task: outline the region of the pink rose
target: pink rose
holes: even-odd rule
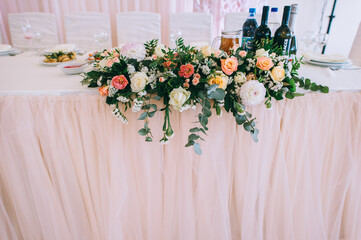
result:
[[[118,75],[114,77],[113,77],[111,81],[112,86],[116,88],[122,90],[120,89],[124,89],[128,84],[128,81],[124,75]]]
[[[162,77],[160,77],[159,80],[159,82],[164,82],[166,80]]]
[[[197,85],[199,82],[200,81],[199,78],[193,78],[192,83],[193,85]]]
[[[201,77],[199,73],[197,73],[192,76],[195,78],[201,79],[199,78]]]
[[[117,58],[119,58],[120,54],[116,51],[114,51],[113,56]]]
[[[114,64],[116,62],[117,63],[121,62],[120,61],[118,57],[114,57],[112,60]]]
[[[188,78],[192,76],[194,72],[194,68],[192,64],[185,64],[187,65],[183,65],[180,67],[180,71],[178,72],[179,76],[186,78]]]
[[[239,52],[239,54],[242,58],[246,57],[247,53],[247,52],[243,50]]]
[[[110,68],[111,66],[112,68],[113,62],[113,61],[114,60],[110,59],[106,62],[106,66]]]
[[[189,88],[190,86],[188,82],[187,82],[183,84],[184,89],[185,88]]]

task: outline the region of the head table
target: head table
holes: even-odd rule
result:
[[[0,57],[0,239],[223,239],[328,239],[361,239],[361,71],[333,71],[327,68],[305,65],[300,74],[317,83],[330,86],[331,94],[307,93],[304,97],[272,103],[272,109],[268,110],[262,105],[251,108],[250,112],[257,117],[257,123],[260,130],[258,143],[253,142],[250,135],[235,123],[232,115],[224,113],[222,118],[210,117],[208,137],[201,144],[203,153],[200,157],[189,148],[184,148],[191,123],[199,109],[180,113],[175,111],[171,114],[175,135],[167,146],[157,142],[145,143],[144,138],[136,133],[144,123],[137,120],[139,113],[127,112],[129,124],[124,125],[113,117],[111,109],[97,91],[81,85],[79,75],[67,76],[58,69],[40,64],[40,58],[25,53],[15,56]],[[154,133],[161,132],[162,114],[157,114],[150,124]],[[162,138],[155,133],[154,140]]]

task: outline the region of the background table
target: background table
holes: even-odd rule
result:
[[[249,110],[256,116],[260,131],[258,143],[253,143],[249,134],[236,124],[231,114],[226,114],[221,118],[212,117],[209,122],[209,131],[205,142],[200,143],[203,151],[202,157],[195,154],[192,149],[184,148],[189,128],[195,126],[192,122],[197,111],[173,112],[171,119],[176,134],[168,145],[161,145],[157,142],[147,143],[136,132],[144,123],[136,120],[139,114],[128,112],[129,124],[123,125],[111,115],[111,109],[97,93],[97,89],[89,89],[79,83],[82,77],[65,75],[57,69],[40,65],[36,57],[21,56],[0,58],[1,77],[0,82],[0,227],[0,239],[361,239],[361,136],[361,77],[359,71],[332,71],[328,69],[305,66],[301,74],[321,84],[329,83],[332,93],[328,94],[311,93],[301,98],[274,102],[271,111],[260,105]],[[163,116],[160,112],[150,123],[155,139],[159,139]]]

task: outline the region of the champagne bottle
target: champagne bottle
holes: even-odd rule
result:
[[[291,37],[290,50],[290,54],[291,58],[294,58],[297,52],[297,44],[295,32],[295,21],[296,15],[298,11],[298,5],[296,4],[292,4],[291,7],[291,12],[290,17],[289,24],[291,31]]]
[[[250,8],[249,11],[249,16],[243,25],[242,45],[242,49],[248,51],[252,50],[252,44],[255,32],[258,26],[257,22],[255,18],[256,10],[255,8]]]
[[[271,31],[267,24],[268,23],[269,7],[270,6],[264,6],[263,8],[261,24],[256,30],[255,33],[253,47],[255,51],[258,45],[261,48],[263,48],[269,41],[271,37]]]
[[[278,9],[277,7],[273,7],[272,6],[271,11],[269,18],[268,25],[271,31],[271,37],[274,37],[276,31],[280,26],[280,22],[278,18]]]
[[[285,6],[284,9],[283,15],[282,22],[281,26],[276,30],[274,38],[274,45],[275,47],[279,47],[281,49],[280,54],[284,55],[288,55],[289,53],[290,44],[291,40],[291,31],[288,25],[290,14],[290,6]]]

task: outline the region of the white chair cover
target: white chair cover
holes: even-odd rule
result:
[[[178,32],[182,33],[177,36],[181,35],[184,40],[186,44],[190,44],[192,42],[206,42],[209,44],[211,43],[212,31],[212,15],[204,13],[176,13],[174,14],[170,14],[169,21],[169,26],[170,40],[172,43],[172,38],[174,38],[173,34]]]
[[[64,19],[65,35],[66,43],[73,43],[78,47],[85,50],[95,50],[100,48],[107,48],[112,47],[111,36],[110,18],[108,14],[93,12],[88,12],[84,13],[80,13],[68,14],[64,15]],[[107,41],[99,45],[97,44],[93,35],[100,32],[106,32],[108,35]]]
[[[117,30],[117,41],[119,45],[131,42],[139,43],[143,43],[150,40],[155,39],[159,39],[159,42],[161,42],[161,15],[156,13],[144,12],[124,12],[116,14]]]
[[[360,22],[356,35],[354,39],[352,47],[350,52],[349,57],[353,62],[356,65],[361,66],[361,22]]]
[[[58,42],[58,34],[55,14],[35,12],[27,12],[23,13],[9,13],[8,16],[10,32],[12,45],[16,48],[28,48],[28,41],[24,37],[22,27],[25,18],[30,21],[31,27],[31,31],[36,31],[41,33],[42,38],[40,43],[41,47],[47,48],[55,46]]]
[[[249,13],[247,12],[231,12],[233,13],[228,13],[225,15],[224,26],[224,31],[234,31],[241,30],[243,27],[244,22],[245,22],[249,15]],[[256,19],[259,26],[261,20],[261,16],[260,14],[256,14]]]
[[[3,43],[1,30],[0,28],[0,44],[2,44]]]

